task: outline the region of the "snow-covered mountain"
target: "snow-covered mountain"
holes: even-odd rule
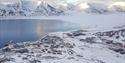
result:
[[[110,13],[123,12],[124,14],[125,10],[124,6],[116,5],[109,6],[109,5],[102,3],[82,3],[83,5],[83,7],[88,6],[87,8],[82,8],[84,9],[79,8],[81,11],[89,13],[98,13],[99,14]],[[80,4],[79,3],[79,5],[80,5]]]
[[[79,10],[86,13],[94,13],[103,14],[108,13],[123,12],[124,14],[125,10],[124,6],[116,5],[109,6],[109,5],[102,3],[93,3],[83,2],[79,3],[76,5],[69,3],[65,3],[61,5],[61,4],[54,5],[56,4],[51,2],[45,1],[40,1],[36,2],[38,1],[21,0],[19,1],[21,2],[12,3],[4,4],[0,3],[0,16],[29,16],[36,15],[34,16],[43,15],[49,16],[52,15],[50,16],[55,15],[61,15],[66,14],[64,13],[70,10],[71,11],[75,11],[79,12]],[[87,7],[87,8],[84,7],[88,6]]]
[[[90,7],[84,10],[82,10],[88,13],[101,13],[99,14],[104,13],[105,13],[109,12],[107,6],[105,4],[95,3],[88,3],[86,4]]]
[[[64,14],[64,11],[56,8],[48,3],[46,2],[42,3],[42,1],[40,5],[37,5],[37,2],[36,4],[32,4],[34,3],[30,1],[27,1],[23,0],[25,1],[22,0],[20,5],[20,3],[14,3],[10,4],[12,3],[8,4],[4,5],[5,4],[0,4],[1,5],[0,8],[0,16],[25,16],[40,15],[59,15]]]
[[[124,28],[122,29],[106,31],[90,32],[92,31],[82,30],[77,31],[62,33],[52,33],[45,36],[41,38],[41,40],[34,42],[19,43],[13,44],[6,44],[4,48],[0,49],[0,63],[120,63],[125,63],[125,30]]]
[[[0,4],[0,16],[13,16],[17,14],[18,14],[17,11],[17,10],[19,6],[17,3],[12,3],[14,4],[10,4],[6,5]]]
[[[64,11],[56,8],[49,4],[50,3],[42,2],[41,4],[37,6],[37,7],[34,11],[33,15],[50,15],[48,16],[53,15],[60,15],[64,14]]]
[[[125,12],[125,6],[123,7],[118,5],[114,5],[110,7],[109,10],[115,12]]]

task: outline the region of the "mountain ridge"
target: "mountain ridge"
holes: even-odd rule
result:
[[[0,4],[1,5],[0,8],[0,16],[37,16],[41,15],[46,16],[50,16],[57,15],[55,16],[61,15],[65,15],[66,13],[64,12],[70,11],[68,10],[73,11],[82,12],[89,13],[105,14],[106,12],[106,14],[110,13],[114,13],[121,12],[119,13],[123,12],[124,14],[125,10],[125,9],[120,6],[116,5],[115,5],[110,8],[108,8],[108,6],[104,4],[100,3],[86,3],[87,7],[88,5],[89,7],[85,9],[82,9],[79,11],[78,7],[79,9],[79,7],[72,4],[68,4],[67,2],[67,7],[62,7],[61,5],[55,5],[57,6],[51,4],[48,2],[40,1],[42,2],[31,4],[34,2],[24,1],[22,0],[21,3],[15,3],[9,4],[3,5],[5,4]],[[66,4],[64,5],[66,6]]]

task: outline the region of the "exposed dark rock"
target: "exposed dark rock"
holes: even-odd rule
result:
[[[9,58],[5,57],[0,59],[0,63],[4,63],[8,61],[14,61],[16,59],[12,58]]]
[[[65,47],[70,48],[74,48],[75,45],[73,45],[69,43],[65,43]]]
[[[67,33],[67,37],[68,36],[73,38],[73,35],[71,33]]]
[[[54,54],[58,54],[61,55],[62,53],[62,51],[60,50],[52,50],[53,55]]]
[[[121,36],[116,36],[116,39],[119,39],[120,37]]]
[[[27,15],[23,12],[25,11],[19,11],[19,13],[21,16],[25,16]]]
[[[78,57],[84,57],[81,55],[75,55]]]
[[[58,57],[50,56],[43,56],[44,59],[58,59]]]
[[[59,45],[58,45],[54,44],[56,45],[51,45],[50,47],[51,49],[55,48],[59,48]]]
[[[73,57],[68,57],[67,59],[71,60],[72,59],[76,59]]]
[[[16,50],[15,53],[28,53],[30,51],[27,49],[18,49],[20,50]]]
[[[70,45],[71,44],[67,45],[69,44],[65,45],[66,43],[63,42],[65,41],[61,38],[57,36],[50,36],[49,35],[45,36],[45,37],[41,39],[41,42],[42,46],[46,49],[42,49],[42,52],[46,53],[59,54],[60,55],[64,53],[60,50],[58,50],[58,49],[66,47],[70,47],[68,48],[74,47]]]
[[[123,47],[122,43],[118,42],[114,42],[113,40],[104,40],[106,41],[102,41],[104,42],[108,45],[119,46],[119,47]]]
[[[97,43],[95,41],[96,37],[88,37],[85,39],[80,39],[80,41],[90,43]]]
[[[7,47],[5,48],[3,48],[2,51],[5,52],[10,52],[11,50],[11,48]]]
[[[117,39],[121,37],[125,37],[125,29],[121,29],[123,30],[117,30],[104,32],[98,32],[94,34],[97,36],[107,36],[111,37],[115,36]]]
[[[19,49],[20,48],[24,48],[26,46],[22,45],[14,44],[13,47]]]
[[[15,11],[14,13],[11,9],[8,14],[12,16],[16,15],[15,14]]]
[[[109,48],[112,50],[121,54],[125,54],[125,49],[121,48]]]
[[[44,47],[47,47],[45,48],[50,47],[48,45],[44,45]]]
[[[104,41],[108,44],[113,44],[113,40],[106,40]]]
[[[84,30],[78,30],[80,31],[70,32],[72,33],[67,33],[67,35],[73,38],[74,37],[83,35],[83,36],[87,34],[83,33],[88,31]]]
[[[69,55],[72,55],[76,52],[71,49],[67,49],[69,50],[67,51]]]
[[[125,50],[123,51],[121,51],[120,54],[125,54]]]
[[[41,63],[41,61],[39,60],[31,60],[28,62],[33,63]]]
[[[0,9],[0,16],[4,16],[5,13],[6,15],[6,11],[4,9]]]
[[[56,44],[64,42],[62,41],[64,40],[57,36],[45,36],[45,37],[41,39],[41,42],[45,44],[45,43],[50,44]]]
[[[42,49],[42,52],[46,52],[48,50],[46,49]]]
[[[5,44],[4,47],[10,46],[9,45],[9,44]]]
[[[28,60],[28,58],[26,57],[21,58],[24,60]]]
[[[49,53],[51,53],[51,51],[46,52]]]
[[[123,51],[125,50],[121,49],[114,49],[114,51],[118,52]]]

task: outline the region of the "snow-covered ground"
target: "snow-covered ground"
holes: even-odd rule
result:
[[[5,48],[0,49],[0,63],[125,63],[125,28],[121,29],[102,32],[93,32],[85,30],[82,30],[70,32],[66,32],[60,33],[62,32],[55,33],[51,33],[43,37],[39,40],[35,42],[28,42],[13,44],[7,44]]]

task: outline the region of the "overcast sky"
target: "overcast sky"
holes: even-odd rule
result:
[[[85,1],[85,2],[115,2],[115,1],[125,1],[125,0],[57,0],[61,2],[61,1],[67,1],[68,3],[76,3],[77,1],[81,1],[84,2]],[[0,0],[0,4],[1,2],[17,2],[18,0]],[[54,0],[49,0],[49,1],[54,1]],[[44,0],[47,1],[47,0]],[[29,0],[30,1],[30,0]],[[32,1],[32,0],[31,1]],[[37,1],[37,0],[36,0]]]

